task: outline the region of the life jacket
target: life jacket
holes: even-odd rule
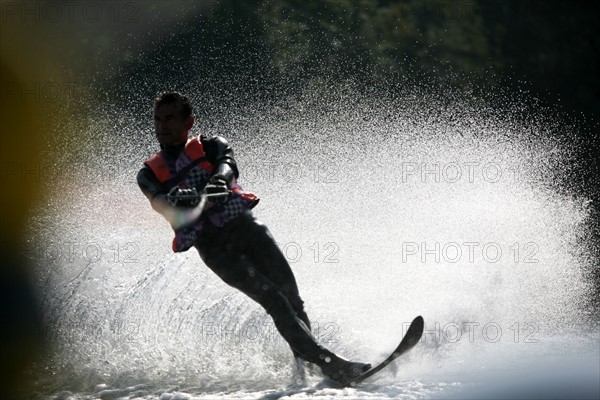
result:
[[[196,188],[199,192],[206,186],[216,167],[206,158],[200,136],[188,140],[182,152],[176,157],[162,150],[157,153],[144,162],[154,173],[166,192],[175,186],[182,188]],[[230,185],[231,195],[227,202],[220,204],[206,204],[204,210],[198,219],[192,223],[179,228],[174,228],[175,234],[172,244],[173,252],[183,252],[193,246],[204,226],[210,223],[220,228],[246,210],[254,207],[260,199],[253,194],[245,191],[234,181]]]

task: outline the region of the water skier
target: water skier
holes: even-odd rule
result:
[[[369,369],[371,365],[345,360],[318,344],[310,331],[310,321],[307,315],[291,268],[265,225],[257,221],[250,210],[259,202],[258,197],[242,189],[236,182],[239,174],[233,151],[225,139],[218,136],[210,138],[199,136],[189,139],[188,134],[194,123],[192,105],[187,97],[177,92],[165,92],[156,97],[154,103],[154,130],[161,150],[147,160],[137,176],[138,184],[153,208],[167,219],[175,231],[172,247],[174,252],[182,252],[195,247],[204,263],[226,283],[242,292],[261,305],[272,318],[278,331],[291,347],[295,357],[318,365],[324,374],[336,381],[345,383]],[[208,194],[207,203],[200,205],[201,193]],[[202,206],[204,210],[197,216],[193,213]]]

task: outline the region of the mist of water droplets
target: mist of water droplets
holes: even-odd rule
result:
[[[535,351],[526,338],[538,340],[538,347],[553,348],[554,338],[582,334],[593,283],[588,276],[594,262],[591,247],[588,200],[569,190],[563,171],[571,167],[570,131],[545,112],[521,112],[519,100],[497,98],[493,104],[468,93],[415,85],[390,94],[360,93],[350,87],[325,87],[315,84],[300,94],[274,102],[232,109],[218,116],[200,115],[194,133],[222,134],[231,142],[239,162],[241,186],[262,198],[254,213],[269,226],[291,263],[318,336],[327,346],[347,357],[376,362],[394,347],[402,333],[403,323],[423,314],[430,332],[410,356],[416,372],[396,371],[406,380],[440,367],[453,370],[484,366],[518,352]],[[80,137],[78,160],[56,177],[64,189],[49,197],[48,206],[32,218],[32,245],[40,294],[54,347],[49,363],[67,385],[76,381],[83,391],[105,381],[115,386],[148,381],[156,385],[185,384],[216,391],[248,385],[258,389],[289,380],[292,355],[261,308],[214,277],[193,249],[183,254],[170,253],[171,231],[164,219],[152,211],[134,180],[143,160],[156,151],[148,109],[116,110],[101,104]],[[496,342],[496,326],[503,330]],[[193,99],[205,94],[189,92]]]

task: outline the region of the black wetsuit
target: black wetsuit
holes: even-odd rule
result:
[[[266,226],[255,219],[249,209],[221,227],[208,224],[204,227],[194,245],[205,264],[227,284],[238,289],[260,304],[273,319],[276,327],[287,342],[296,356],[321,365],[337,358],[334,354],[317,344],[310,331],[310,322],[305,312],[295,279],[289,264],[274,240]],[[203,148],[208,161],[215,165],[217,171],[225,176],[229,183],[239,175],[232,149],[225,140],[219,137],[202,138]],[[149,167],[146,166],[139,171],[137,178],[139,186],[157,211],[166,205],[157,205],[155,201],[158,195],[167,193],[170,188],[163,187]],[[171,157],[178,157],[186,145],[183,144],[174,148],[163,148]]]

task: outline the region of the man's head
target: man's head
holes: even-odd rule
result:
[[[161,146],[173,146],[187,142],[188,133],[194,122],[191,103],[187,97],[177,92],[164,92],[155,98],[154,107],[154,122],[155,134]]]

